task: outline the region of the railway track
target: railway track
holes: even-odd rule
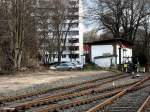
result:
[[[87,111],[88,112],[95,112],[99,111],[108,112],[137,112],[137,109],[138,111],[139,112],[144,112],[145,109],[144,109],[148,103],[149,101],[149,97],[144,103],[139,110],[138,110],[138,106],[140,106],[139,103],[144,101],[145,98],[146,100],[146,96],[148,96],[150,88],[150,83],[147,84],[146,89],[141,89],[144,88],[140,85],[142,84],[149,80],[150,80],[150,77],[148,77],[143,80],[124,90],[118,93],[112,97],[99,104],[92,108]],[[131,93],[129,92],[133,91],[135,90],[139,90],[136,94],[136,92]],[[145,86],[144,84],[143,86]]]
[[[0,99],[0,103],[11,102],[18,100],[25,99],[31,97],[31,98],[35,96],[38,96],[49,93],[49,92],[53,92],[54,90],[54,93],[58,93],[56,92],[62,90],[62,91],[76,87],[80,87],[78,88],[83,89],[79,86],[90,84],[96,83],[94,82],[99,81],[103,81],[104,80],[113,78],[117,76],[117,77],[120,76],[126,76],[122,74],[118,74],[116,75],[111,75],[106,77],[93,79],[94,80],[84,81],[79,83],[67,85],[65,86],[61,86],[56,88],[45,90],[39,91],[35,93],[36,92],[31,93],[33,92],[29,93],[27,93],[23,95],[12,96],[2,97]]]
[[[136,91],[132,93],[133,92],[126,94],[128,95],[123,96],[122,98],[118,99],[119,100],[115,102],[109,106],[108,106],[102,110],[105,112],[138,112],[138,110],[141,105],[144,101],[148,95],[148,92],[147,91],[149,87],[147,87]]]
[[[123,85],[116,87],[105,88],[103,89],[98,86],[100,86],[104,84],[109,83],[113,81],[127,77],[129,76],[126,75],[118,75],[120,76],[105,78],[102,79],[105,80],[101,82],[97,84],[97,83],[94,84],[93,82],[87,83],[87,85],[81,88],[80,86],[78,89],[74,89],[74,91],[68,91],[70,92],[66,91],[68,92],[65,91],[57,94],[58,95],[54,95],[38,98],[35,99],[35,100],[19,104],[18,104],[14,106],[6,107],[2,109],[1,110],[1,111],[10,112],[15,112],[19,110],[22,110],[30,108],[34,106],[38,106],[40,105],[47,104],[62,100],[69,99],[82,96],[90,94],[94,92],[95,93],[100,93],[114,89],[118,89],[122,87],[124,87],[129,85],[131,84],[124,85]],[[92,88],[96,87],[95,88],[95,89]],[[134,83],[130,83],[132,84]]]
[[[94,101],[99,100],[106,98],[108,98],[118,93],[122,92],[122,90],[123,90],[131,85],[133,85],[130,88],[132,87],[132,91],[134,88],[134,90],[142,88],[147,86],[149,85],[142,86],[138,86],[145,81],[147,80],[145,78],[144,80],[132,83],[131,84],[121,85],[117,87],[112,87],[101,89],[103,88],[98,87],[93,89],[84,90],[76,93],[71,94],[67,94],[63,96],[58,96],[47,98],[40,99],[29,102],[28,102],[21,104],[13,106],[3,108],[2,112],[16,112],[22,110],[22,111],[30,109],[31,112],[54,112],[65,109],[72,107],[81,105],[90,103]],[[90,97],[71,100],[69,103],[57,103],[61,100],[66,100],[78,97],[81,97],[86,95],[90,95],[92,94],[94,96],[90,96]],[[41,105],[45,105],[44,107]],[[102,94],[97,94],[100,93]],[[37,108],[38,106],[38,110]]]
[[[137,112],[148,112],[149,111],[150,112],[150,92],[149,95],[147,98],[138,110]]]
[[[119,75],[115,77],[113,76],[108,77],[97,80],[97,79],[91,82],[90,80],[89,83],[87,82],[84,84],[79,85],[71,88],[63,89],[64,90],[60,89],[59,91],[55,91],[54,94],[49,93],[51,94],[41,95],[41,96],[38,94],[36,98],[38,97],[39,98],[41,98],[42,96],[42,100],[44,95],[45,98],[54,97],[55,95],[55,97],[69,94],[83,90],[89,89],[91,88],[100,86],[113,81],[123,78],[130,76],[128,75]],[[20,98],[21,101],[22,98],[15,97],[13,98],[12,96],[10,99],[9,97],[6,101],[6,99],[0,102],[3,103],[4,105],[4,103],[12,101],[16,101],[14,99],[18,98],[16,99],[19,100],[19,98]],[[30,100],[36,99],[35,98],[34,96],[32,99],[32,96],[31,98]],[[30,97],[26,97],[26,98],[30,98]],[[24,100],[23,102],[25,102]]]

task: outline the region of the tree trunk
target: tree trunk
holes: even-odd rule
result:
[[[22,51],[21,51],[17,49],[15,51],[14,64],[14,68],[18,70],[19,68],[20,70],[21,65],[22,55]]]
[[[61,59],[62,53],[60,52],[58,52],[58,63],[61,63]]]

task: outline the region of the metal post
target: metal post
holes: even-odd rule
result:
[[[119,48],[119,68],[121,71],[121,45]]]

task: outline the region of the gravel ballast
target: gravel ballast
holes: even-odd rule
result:
[[[106,71],[99,71],[81,72],[63,72],[52,71],[48,72],[40,73],[36,73],[29,75],[30,74],[25,75],[9,76],[8,77],[6,76],[0,77],[0,96],[1,98],[6,97],[10,97],[23,95],[29,93],[34,93],[45,90],[54,89],[63,86],[71,84],[74,84],[90,80],[93,80],[99,78],[106,77],[112,75],[116,75],[116,73],[114,73]],[[7,86],[7,87],[4,86],[8,85]],[[9,79],[11,80],[8,80]]]

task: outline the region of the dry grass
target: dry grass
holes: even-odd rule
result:
[[[78,71],[72,72],[74,71],[65,71],[67,72],[59,71],[45,71],[41,72],[25,72],[21,73],[21,72],[14,75],[8,75],[0,76],[0,93],[2,93],[12,91],[16,91],[20,89],[27,88],[35,85],[46,84],[48,83],[51,84],[57,83],[63,81],[61,82],[65,82],[65,80],[70,80],[74,79],[76,83],[76,81],[80,81],[80,77],[82,81],[83,80],[86,80],[86,78],[92,78],[94,76],[95,78],[97,74],[102,74],[107,72],[105,71],[87,71],[89,72],[84,71],[80,72]]]

